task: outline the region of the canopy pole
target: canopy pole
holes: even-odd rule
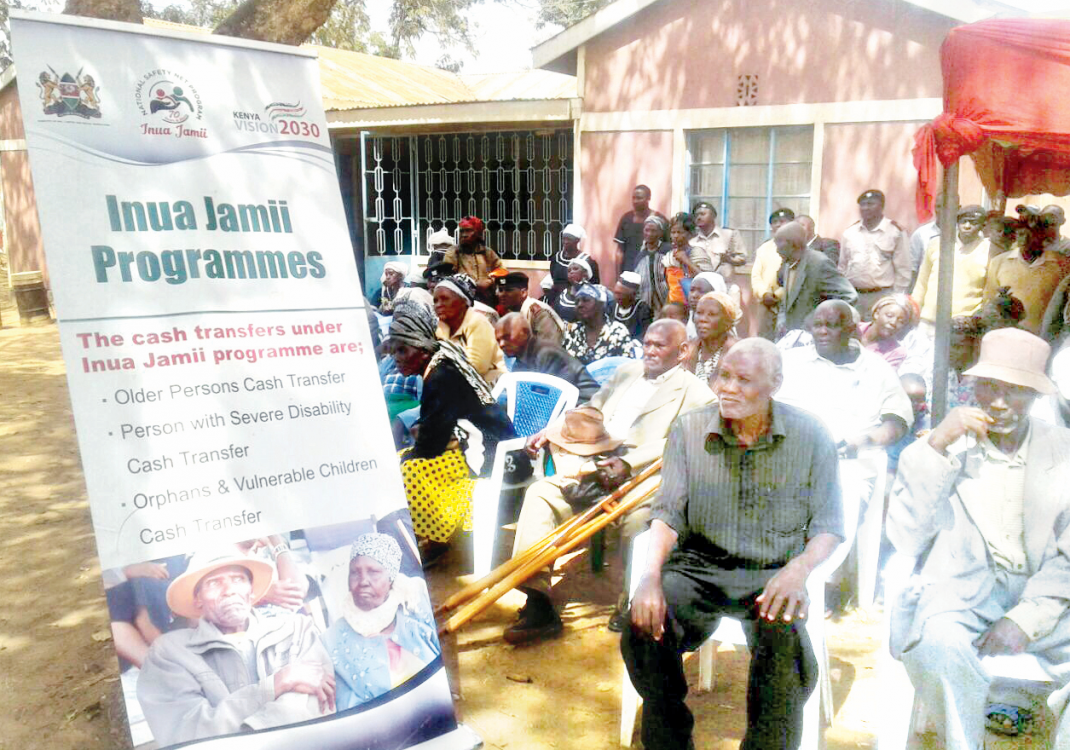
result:
[[[932,407],[932,427],[936,427],[947,414],[951,324],[952,299],[957,228],[959,160],[944,168],[942,191],[943,205],[938,221],[940,229],[939,264],[934,352]]]

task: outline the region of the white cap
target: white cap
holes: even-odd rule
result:
[[[562,233],[576,238],[581,241],[587,237],[586,233],[583,227],[574,223],[570,223],[563,228]]]
[[[553,286],[553,279],[551,275],[547,274],[541,279],[540,283],[540,287],[544,290],[550,290]]]
[[[618,278],[625,285],[635,289],[639,288],[641,284],[641,277],[636,271],[623,271]]]
[[[452,234],[447,230],[443,228],[431,234],[428,239],[428,247],[429,251],[435,244],[444,244],[448,243],[452,246],[456,246],[456,243]]]

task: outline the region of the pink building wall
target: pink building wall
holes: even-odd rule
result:
[[[915,208],[915,194],[917,174],[913,166],[911,151],[920,122],[897,122],[893,123],[859,123],[826,125],[821,180],[819,235],[838,239],[843,230],[858,219],[857,196],[869,188],[881,189],[886,195],[885,215],[911,232],[918,224]],[[968,157],[960,165],[960,204],[981,203],[983,189]]]
[[[11,273],[42,270],[48,279],[43,246],[27,152],[22,150],[0,152],[0,181],[2,185],[6,236],[5,241]],[[13,84],[0,91],[0,140],[17,140],[24,139],[21,110],[18,98],[17,84]]]
[[[666,131],[645,131],[641,132],[595,132],[582,134],[580,148],[581,190],[583,194],[583,217],[581,221],[588,237],[580,247],[598,260],[603,282],[612,285],[616,275],[616,245],[613,240],[620,216],[631,209],[631,194],[636,184],[646,184],[652,191],[651,207],[668,214],[672,188],[671,180],[673,151],[673,133]]]
[[[941,96],[938,50],[953,21],[895,0],[875,0],[863,3],[852,0],[763,0],[759,3],[740,0],[661,0],[587,43],[585,67],[584,111],[651,110],[736,106],[737,75],[759,75],[758,104],[898,99]]]

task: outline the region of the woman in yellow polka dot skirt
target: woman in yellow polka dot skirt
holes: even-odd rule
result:
[[[401,468],[414,528],[418,535],[434,542],[445,543],[460,528],[471,529],[471,495],[474,482],[455,434],[458,419],[467,419],[481,431],[485,448],[485,468],[489,475],[497,442],[515,435],[504,408],[493,400],[489,386],[468,362],[462,349],[452,342],[435,339],[435,318],[425,306],[404,305],[395,309],[390,328],[390,336],[398,369],[404,375],[422,374],[424,381],[421,402],[421,416],[415,427],[415,445],[403,452]]]

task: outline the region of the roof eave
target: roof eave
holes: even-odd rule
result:
[[[616,25],[628,19],[659,0],[616,0],[590,16],[567,28],[532,49],[533,67],[574,75],[577,73],[577,48]],[[996,0],[986,0],[985,4],[991,7],[982,7],[972,0],[903,0],[907,3],[960,23],[970,23],[990,18],[996,15],[1025,15],[1023,11],[1000,3]]]

